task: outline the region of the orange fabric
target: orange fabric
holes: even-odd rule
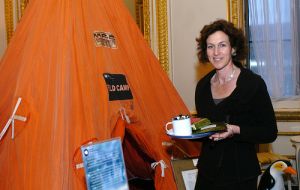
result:
[[[152,179],[153,179],[154,175],[154,171],[151,167],[151,163],[155,162],[155,160],[150,153],[149,155],[148,152],[144,151],[143,147],[139,144],[132,134],[126,132],[126,135],[123,144],[123,151],[125,163],[126,164],[127,176],[130,181],[131,178]]]
[[[83,181],[79,179],[73,168],[72,160],[75,152],[82,143],[92,138],[103,140],[111,138],[113,129],[117,121],[119,111],[121,107],[128,109],[128,113],[132,113],[139,124],[140,129],[146,137],[148,142],[155,150],[149,150],[154,157],[160,159],[170,159],[165,149],[161,147],[163,141],[171,141],[165,133],[164,124],[174,116],[180,114],[188,114],[188,110],[181,99],[146,42],[121,0],[32,0],[28,5],[22,18],[0,63],[0,130],[2,130],[12,113],[19,96],[23,99],[16,114],[28,117],[26,122],[15,121],[15,139],[11,139],[11,126],[0,143],[0,189],[28,189],[32,190],[39,189],[86,189]],[[108,92],[102,73],[119,73],[125,75],[133,95],[133,101],[108,101]],[[117,50],[105,47],[96,47],[93,38],[93,31],[111,32],[116,38]],[[155,181],[157,189],[176,186],[169,166],[163,179],[156,170]],[[198,145],[184,140],[181,144],[188,153],[198,155]]]
[[[112,138],[119,137],[120,137],[122,142],[123,142],[123,141],[125,134],[125,128],[126,122],[127,121],[123,120],[120,116],[117,120],[116,124],[113,129],[111,135]]]
[[[147,170],[150,166],[151,163],[156,162],[158,162],[162,160],[167,164],[168,169],[165,169],[164,174],[165,172],[165,177],[163,177],[163,180],[161,179],[162,171],[161,165],[157,165],[154,170],[155,172],[155,185],[156,189],[176,189],[176,187],[174,183],[167,183],[164,181],[173,181],[173,178],[169,155],[164,154],[162,150],[164,149],[163,145],[161,144],[157,146],[152,146],[154,145],[150,143],[151,141],[147,136],[147,135],[146,131],[142,131],[141,124],[142,123],[136,123],[134,124],[126,125],[126,132],[140,145],[133,148],[138,149],[140,149],[135,151],[138,151],[146,154],[148,156],[144,156],[148,159],[145,159],[134,166],[134,162],[140,158],[138,158],[135,160],[131,159],[127,161],[128,166],[133,166],[130,170],[136,169],[137,171],[132,172],[135,174],[139,177],[145,178],[148,176],[143,176],[143,174],[140,174],[140,171]],[[149,178],[152,175],[148,175]],[[151,161],[150,159],[152,159],[152,162]],[[143,172],[146,173],[147,175],[147,172]]]

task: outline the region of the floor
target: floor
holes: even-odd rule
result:
[[[129,186],[130,190],[155,190],[154,184],[153,180],[146,180],[138,178],[134,178],[136,179],[130,179],[129,182]]]

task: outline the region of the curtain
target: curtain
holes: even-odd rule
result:
[[[296,0],[249,0],[249,19],[250,41],[250,68],[262,76],[266,82],[271,96],[274,100],[284,98],[299,97],[300,92],[299,83],[299,2]]]

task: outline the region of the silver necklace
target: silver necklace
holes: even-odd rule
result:
[[[224,83],[228,83],[230,81],[234,78],[235,71],[236,71],[235,67],[233,67],[233,69],[230,75],[226,78],[225,79]],[[219,77],[218,77],[217,73],[215,73],[214,78],[218,79],[216,80],[219,81]]]
[[[225,79],[225,82],[227,82],[231,81],[234,77],[235,72],[236,70],[234,66],[231,74],[230,74],[228,78]]]

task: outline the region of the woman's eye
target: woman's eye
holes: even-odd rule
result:
[[[212,49],[214,47],[210,45],[209,46],[208,44],[207,49]]]
[[[226,44],[219,44],[219,47],[226,47]]]

